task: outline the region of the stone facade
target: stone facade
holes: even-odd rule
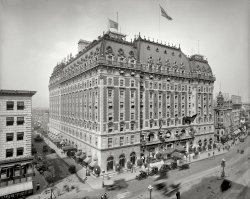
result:
[[[213,138],[214,129],[213,122],[213,85],[215,78],[207,61],[200,55],[195,55],[189,58],[178,48],[143,39],[139,36],[132,42],[126,42],[123,35],[109,31],[97,40],[93,41],[73,58],[56,66],[50,78],[49,88],[50,94],[50,109],[49,130],[51,134],[84,151],[93,157],[97,157],[98,163],[102,170],[110,170],[110,162],[113,158],[113,164],[122,162],[121,158],[125,157],[126,162],[134,154],[139,158],[143,155],[159,151],[162,143],[158,137],[159,128],[165,136],[167,133],[171,137],[166,137],[164,142],[174,147],[180,143],[188,147],[193,144],[204,142],[208,139]],[[183,124],[183,117],[196,115],[197,117],[192,125]],[[190,135],[190,131],[196,132],[198,139]],[[142,147],[142,142],[146,144]]]

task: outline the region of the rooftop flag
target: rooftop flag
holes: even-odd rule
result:
[[[172,20],[172,19],[160,5],[161,12],[161,16],[162,16],[168,19],[168,20]]]
[[[114,21],[109,19],[109,28],[113,28],[117,30],[118,30],[118,23]]]

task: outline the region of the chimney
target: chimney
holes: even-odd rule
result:
[[[80,39],[78,43],[78,53],[87,47],[91,42],[84,40]]]

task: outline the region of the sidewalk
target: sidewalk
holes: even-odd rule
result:
[[[79,180],[84,180],[86,176],[86,169],[82,167],[82,166],[78,164],[71,158],[66,155],[66,154],[62,153],[62,150],[58,148],[55,144],[48,139],[48,138],[44,137],[44,141],[53,149],[56,151],[57,155],[61,158],[69,165],[75,165],[77,170],[76,174],[79,178]],[[189,156],[187,162],[191,164],[195,162],[210,158],[213,158],[213,153],[214,151],[214,156],[225,154],[229,151],[225,149],[223,150],[221,145],[220,147],[220,151],[219,152],[217,148],[213,150],[204,152],[199,154],[197,159],[193,159],[193,157],[191,157],[189,162]],[[109,176],[110,180],[125,179],[125,181],[129,181],[134,180],[136,175],[140,174],[140,170],[145,169],[143,165],[142,168],[136,168],[136,170],[132,174],[131,171],[123,171],[122,173],[116,174],[118,173],[109,174]],[[105,175],[104,178],[101,176],[97,177],[93,176],[87,176],[87,179],[88,178],[86,182],[91,188],[96,189],[101,189],[102,187],[103,181],[104,179],[104,185],[106,181],[107,183],[107,175]],[[232,147],[234,147],[238,145],[235,145],[231,146],[231,141],[227,143]],[[208,153],[210,153],[210,156],[208,156]]]

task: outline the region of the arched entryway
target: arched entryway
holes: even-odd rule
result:
[[[122,153],[119,157],[119,164],[121,168],[125,167],[125,155],[123,154]]]
[[[133,165],[135,164],[136,158],[136,153],[134,152],[133,151],[130,155],[130,160]]]
[[[107,158],[107,171],[113,170],[114,163],[114,159],[113,156],[111,156]]]

